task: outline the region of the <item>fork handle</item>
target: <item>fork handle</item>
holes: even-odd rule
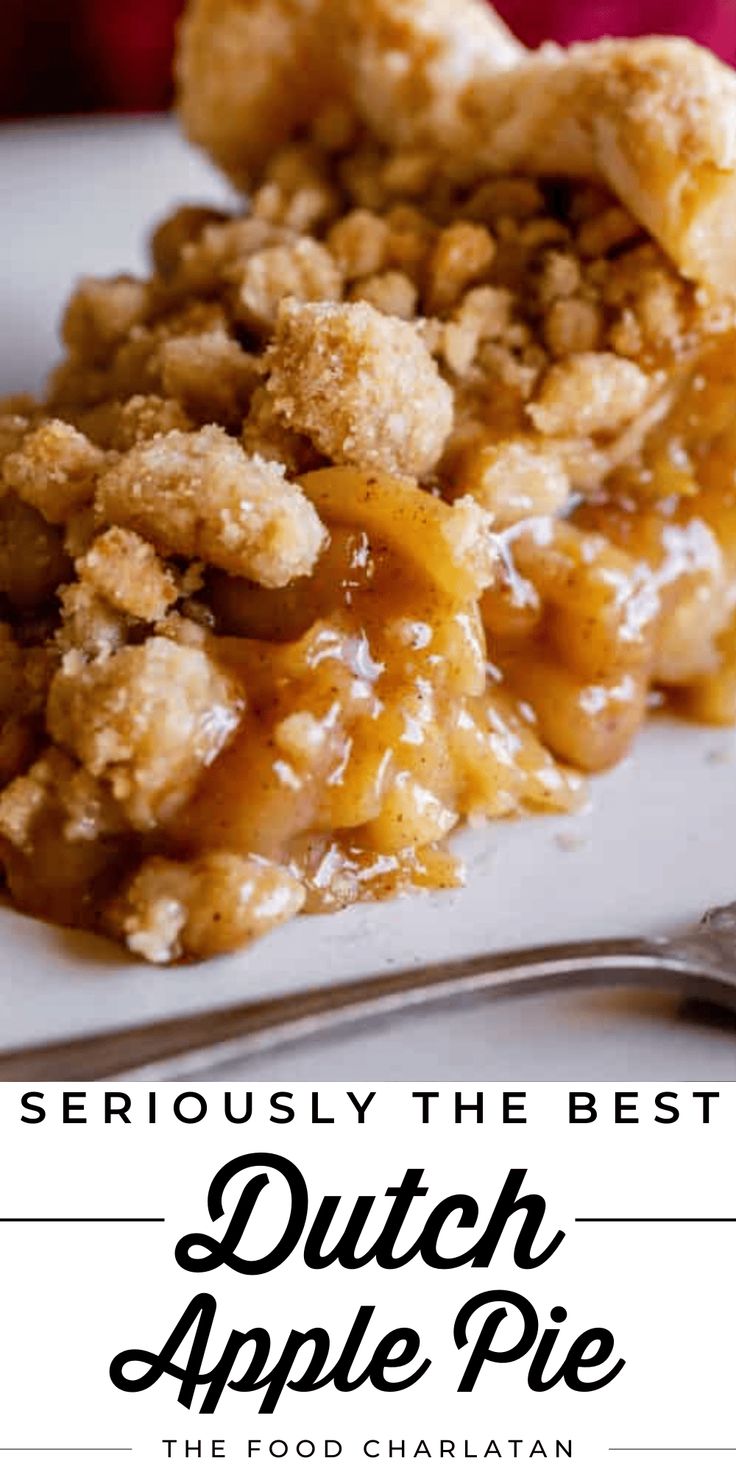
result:
[[[138,1075],[160,1080],[173,1073],[195,1079],[198,1070],[249,1057],[272,1048],[359,1023],[382,1019],[406,1010],[481,995],[501,997],[530,995],[544,991],[631,984],[679,993],[696,983],[701,999],[732,1011],[736,1006],[736,986],[665,942],[617,939],[550,946],[507,953],[495,953],[366,978],[137,1027],[41,1046],[0,1053],[0,1081],[90,1081]]]

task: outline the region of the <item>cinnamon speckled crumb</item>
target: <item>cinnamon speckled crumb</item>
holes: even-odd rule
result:
[[[323,454],[339,463],[373,466],[393,472],[420,477],[429,473],[438,461],[452,427],[452,396],[414,326],[382,315],[366,303],[343,306],[300,304],[288,301],[282,306],[269,359],[270,373],[267,386],[276,416],[290,429],[306,434]]]
[[[72,753],[93,776],[106,782],[134,828],[145,830],[164,820],[187,801],[203,769],[212,763],[237,726],[244,699],[239,688],[204,651],[186,648],[162,637],[152,637],[142,645],[123,648],[107,657],[87,663],[77,652],[68,654],[50,689],[47,716],[49,732],[58,745]]]
[[[100,479],[95,505],[100,519],[136,531],[162,551],[205,560],[234,574],[248,577],[269,587],[280,587],[312,570],[326,535],[314,510],[298,488],[288,482],[282,466],[247,454],[219,428],[211,427],[192,435],[173,430],[131,450]]]
[[[158,858],[146,860],[122,894],[109,909],[109,925],[125,939],[130,951],[157,965],[204,955],[217,955],[240,948],[293,917],[304,906],[305,888],[283,868],[254,857],[223,853],[212,853],[191,863],[176,863]]]

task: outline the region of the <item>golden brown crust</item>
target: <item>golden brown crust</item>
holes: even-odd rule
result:
[[[686,275],[722,292],[736,290],[736,257],[731,222],[736,204],[736,75],[709,53],[686,40],[654,37],[635,41],[604,41],[560,51],[552,46],[530,56],[520,67],[476,88],[477,164],[481,168],[579,176],[602,180],[664,247]]]
[[[340,57],[347,95],[357,108],[360,117],[400,151],[430,146],[434,153],[437,139],[449,155],[465,149],[472,117],[468,104],[477,90],[523,60],[525,51],[485,0],[344,0],[341,6]]]
[[[331,75],[334,51],[325,34],[330,8],[323,0],[199,0],[189,9],[180,27],[177,68],[183,121],[191,139],[205,147],[238,183],[246,183],[271,155],[335,93]]]
[[[177,68],[181,113],[188,135],[207,150],[238,184],[248,184],[277,149],[339,101],[359,105],[377,83],[381,91],[372,100],[377,109],[390,108],[396,126],[414,104],[433,111],[436,127],[446,126],[456,112],[469,76],[514,62],[524,51],[483,0],[348,0],[338,5],[334,0],[192,0],[180,29]],[[395,65],[385,66],[389,54]]]
[[[487,7],[465,0],[347,0],[338,8],[319,0],[193,0],[182,30],[179,65],[181,108],[186,128],[240,182],[248,182],[272,152],[312,119],[326,99],[345,98],[378,139],[397,150],[427,150],[452,173],[521,171],[536,174],[566,174],[604,181],[669,252],[686,275],[718,291],[736,291],[736,250],[732,245],[731,221],[736,203],[736,79],[732,71],[706,51],[685,40],[661,38],[599,42],[561,50],[553,45],[526,54]]]

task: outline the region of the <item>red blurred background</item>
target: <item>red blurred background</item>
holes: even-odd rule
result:
[[[0,117],[100,110],[148,111],[167,107],[171,97],[171,60],[175,22],[184,0],[0,0]],[[499,0],[498,8],[523,40],[534,45],[550,37],[564,42],[607,34],[632,35],[650,32],[689,34],[732,62],[736,61],[736,0],[602,0]]]

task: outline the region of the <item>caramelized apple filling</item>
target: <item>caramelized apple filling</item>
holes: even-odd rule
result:
[[[8,401],[0,419],[0,782],[0,855],[10,896],[20,908],[53,921],[110,932],[153,963],[215,955],[242,945],[303,910],[325,910],[415,887],[455,886],[462,872],[446,841],[460,824],[574,806],[582,778],[621,759],[655,698],[708,722],[736,720],[736,329],[730,307],[687,282],[632,216],[599,185],[511,176],[460,184],[433,169],[425,156],[385,150],[338,111],[316,120],[310,136],[274,154],[240,217],[186,207],[155,232],[151,278],[81,282],[65,315],[66,357],[52,377],[46,402]]]

